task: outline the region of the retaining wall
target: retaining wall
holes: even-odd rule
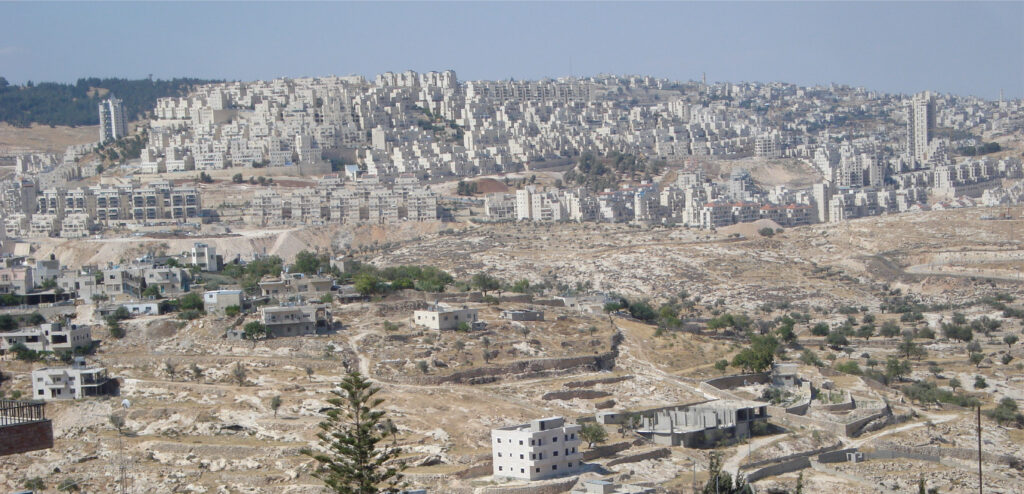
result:
[[[529,485],[502,487],[498,486],[481,488],[474,491],[478,494],[558,494],[570,491],[578,481],[578,477],[575,476],[563,479],[548,481],[542,483],[536,482]]]
[[[925,446],[915,447],[904,446],[888,442],[879,442],[876,451],[886,451],[901,454],[905,453],[912,454],[922,454],[937,458],[931,462],[938,458],[952,458],[977,462],[978,454],[976,449],[964,448],[954,448]],[[982,452],[982,459],[987,462],[1009,465],[1022,463],[1021,460],[1011,455],[1005,455]]]
[[[805,456],[764,467],[750,472],[745,472],[747,482],[754,482],[764,478],[805,469],[811,467],[810,459]]]
[[[820,463],[832,463],[847,462],[847,453],[853,453],[858,451],[858,448],[849,448],[847,449],[837,450],[828,452],[818,455],[817,460]]]
[[[629,449],[638,443],[638,441],[632,442],[622,442],[598,446],[592,449],[583,452],[582,457],[584,461],[588,461],[599,458],[610,456]]]
[[[651,459],[665,458],[671,455],[671,451],[667,448],[660,448],[657,449],[613,459],[606,463],[607,467],[628,463],[634,463]]]
[[[600,384],[612,384],[635,378],[631,375],[626,375],[624,376],[620,376],[579,381],[573,381],[564,384],[564,387],[569,388],[591,387]]]
[[[545,400],[569,400],[578,398],[581,399],[588,399],[605,398],[612,395],[611,393],[606,391],[585,389],[576,389],[572,390],[564,390],[545,393],[541,398]]]
[[[834,450],[840,447],[842,443],[837,441],[835,444],[810,451],[796,453],[778,458],[773,458],[752,462],[738,466],[741,470],[752,469],[774,463],[782,462],[802,457],[808,457]]]

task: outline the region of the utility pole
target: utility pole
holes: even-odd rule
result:
[[[978,468],[979,494],[983,494],[983,484],[982,461],[981,416],[980,404],[977,408],[977,424],[978,446]]]

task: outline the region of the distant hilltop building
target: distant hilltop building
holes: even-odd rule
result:
[[[111,97],[98,105],[99,111],[100,133],[100,138],[101,142],[105,142],[109,140],[115,140],[127,136],[128,132],[128,120],[126,111],[121,100],[113,97]]]

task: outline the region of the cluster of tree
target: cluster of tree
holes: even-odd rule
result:
[[[46,322],[45,318],[40,313],[36,312],[28,315],[16,315],[4,314],[0,315],[0,331],[11,331],[23,326],[35,326]]]
[[[281,258],[277,256],[268,256],[252,260],[246,264],[234,263],[229,263],[224,266],[221,274],[234,279],[238,282],[242,289],[249,293],[254,293],[261,278],[267,275],[279,275],[283,267],[283,262]]]
[[[1024,415],[1019,412],[1017,402],[1013,399],[1005,396],[994,409],[985,413],[1002,425],[1011,425],[1020,428],[1024,428]]]
[[[217,81],[188,78],[177,78],[169,80],[134,80],[111,78],[83,78],[72,84],[46,82],[37,84],[30,81],[23,86],[10,85],[6,79],[0,77],[0,120],[16,126],[25,127],[33,124],[76,126],[98,124],[98,104],[108,96],[97,89],[105,89],[123,101],[129,119],[136,119],[155,106],[157,99],[163,97],[185,96],[194,86]]]
[[[24,296],[9,293],[0,294],[0,306],[16,306],[24,304],[25,298]]]
[[[664,162],[657,160],[648,161],[642,158],[638,159],[635,155],[612,152],[605,158],[599,158],[592,153],[584,153],[577,160],[575,167],[564,174],[563,179],[566,184],[575,184],[597,191],[615,187],[621,177],[633,180],[640,178],[648,180],[654,175],[659,174],[664,166]]]
[[[441,292],[454,281],[453,277],[448,273],[435,267],[410,265],[394,266],[381,269],[368,264],[354,263],[354,268],[345,274],[344,279],[351,280],[359,294],[370,295],[384,294],[403,289],[413,289],[426,292]]]
[[[707,323],[709,329],[717,330],[727,328],[732,328],[733,330],[741,332],[746,331],[752,326],[752,322],[751,318],[744,314],[736,314],[726,313],[710,319]]]
[[[610,302],[606,303],[603,308],[605,312],[610,312],[625,311],[629,313],[631,317],[646,322],[653,322],[658,318],[659,313],[653,309],[647,301],[643,300],[635,300],[631,301],[623,297],[619,297],[619,301]]]
[[[963,407],[975,407],[980,404],[979,400],[974,397],[939,388],[934,382],[922,381],[910,384],[902,387],[901,391],[910,399],[921,404],[930,404],[947,403],[957,405]]]
[[[991,143],[986,143],[976,146],[966,146],[955,149],[957,154],[963,156],[978,156],[997,152],[1001,151],[1001,146],[996,142],[989,142]]]
[[[329,273],[336,277],[341,277],[341,272],[335,267],[331,265],[330,258],[327,254],[319,254],[304,250],[296,254],[295,261],[289,268],[290,272],[309,274],[310,275],[324,273]]]
[[[474,195],[478,193],[478,186],[477,182],[468,182],[460,180],[457,184],[457,195],[464,196],[470,196]]]

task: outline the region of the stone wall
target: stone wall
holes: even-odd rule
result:
[[[856,448],[845,449],[827,452],[819,455],[817,459],[818,463],[832,463],[847,462],[847,453],[853,453],[859,450]]]
[[[623,376],[619,376],[580,381],[573,381],[564,384],[564,387],[569,388],[591,387],[600,384],[612,384],[635,378],[631,375],[627,375]]]
[[[583,399],[589,399],[604,398],[612,395],[611,393],[606,391],[585,389],[575,389],[571,390],[562,390],[549,392],[542,395],[542,399],[547,400],[560,400]]]
[[[767,466],[750,472],[745,473],[747,482],[754,482],[764,478],[805,469],[811,466],[809,457],[804,456],[797,458]]]
[[[558,494],[568,492],[578,482],[578,477],[574,476],[564,479],[533,482],[529,485],[503,487],[499,486],[487,487],[480,488],[475,491],[478,494]]]
[[[976,462],[978,457],[977,449],[967,448],[939,447],[922,446],[918,447],[904,446],[888,442],[879,442],[875,452],[883,451],[892,454],[921,454],[936,457],[935,462],[939,458],[951,458]],[[982,459],[986,462],[995,463],[999,463],[1010,466],[1024,463],[1024,461],[1011,455],[1007,455],[988,453],[982,452]]]
[[[612,351],[600,355],[557,358],[523,360],[502,365],[482,366],[459,371],[446,375],[423,375],[403,376],[397,379],[402,382],[419,385],[437,385],[449,383],[462,384],[483,384],[509,377],[519,379],[546,377],[559,375],[572,372],[591,372],[607,370],[614,368],[617,351]]]
[[[655,459],[668,457],[671,455],[671,451],[667,448],[659,448],[653,450],[617,458],[611,460],[606,463],[607,467],[628,463],[633,463],[651,459]]]
[[[613,455],[629,449],[635,445],[644,443],[641,439],[637,441],[629,442],[621,442],[598,446],[592,449],[583,452],[582,457],[584,461],[588,461]]]
[[[740,470],[749,470],[773,463],[782,462],[802,457],[808,457],[831,451],[838,448],[843,444],[840,442],[836,442],[835,444],[810,451],[801,452],[777,458],[771,458],[767,459],[740,465]]]

